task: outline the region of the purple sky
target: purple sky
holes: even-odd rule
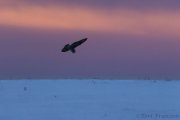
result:
[[[86,7],[96,7],[113,8],[117,8],[121,7],[128,8],[132,8],[132,7],[136,9],[142,8],[147,9],[169,9],[167,10],[174,9],[178,9],[179,11],[180,5],[180,1],[178,0],[147,0],[149,1],[141,0],[97,0],[75,0],[77,1],[71,0],[5,0],[7,1],[0,2],[4,7],[4,5],[11,6],[9,5],[15,6],[13,5],[17,6],[22,4],[37,5],[57,5],[66,4],[67,6],[70,5],[82,5]]]
[[[115,79],[180,79],[180,46],[179,34],[180,26],[179,19],[180,21],[180,1],[176,0],[171,1],[167,0],[153,0],[149,1],[139,0],[134,1],[130,0],[101,0],[97,1],[89,0],[78,0],[75,2],[72,0],[49,0],[26,0],[25,2],[21,0],[8,0],[5,2],[0,2],[0,6],[4,6],[0,10],[0,79],[7,79],[30,78],[34,79],[69,78],[99,78],[106,79],[110,78]],[[85,37],[89,37],[88,41],[77,49],[77,54],[65,53],[61,53],[60,50],[66,43],[70,43]]]

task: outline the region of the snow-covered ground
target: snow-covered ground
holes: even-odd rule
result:
[[[10,80],[12,81],[0,80],[0,120],[180,120],[180,81],[174,81],[134,80]]]

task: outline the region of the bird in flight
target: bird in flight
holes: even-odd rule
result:
[[[62,50],[61,51],[61,52],[65,52],[70,51],[73,53],[77,53],[76,52],[75,48],[79,46],[86,41],[87,41],[88,38],[83,38],[85,39],[82,39],[73,43],[70,45],[71,44],[66,44]]]

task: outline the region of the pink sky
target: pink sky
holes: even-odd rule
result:
[[[30,78],[102,78],[131,79],[176,79],[180,78],[180,67],[179,63],[180,59],[179,51],[180,35],[180,13],[179,6],[173,2],[164,1],[158,2],[152,1],[147,4],[141,0],[139,0],[135,3],[121,0],[119,1],[114,0],[94,2],[89,1],[83,2],[80,0],[76,3],[70,0],[59,2],[55,0],[51,1],[45,0],[44,2],[40,1],[34,1],[8,0],[4,2],[0,1],[0,51],[1,55],[0,65],[1,79]],[[60,50],[66,43],[78,40],[87,36],[89,41],[77,49],[77,54],[65,53],[61,53]]]

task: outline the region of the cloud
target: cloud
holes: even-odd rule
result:
[[[55,29],[78,30],[95,31],[102,32],[121,33],[125,34],[136,35],[154,35],[152,34],[163,35],[179,36],[180,27],[180,12],[168,11],[161,11],[163,10],[155,11],[140,11],[132,9],[120,9],[104,11],[105,10],[97,9],[86,8],[79,6],[80,7],[57,6],[51,6],[42,7],[33,5],[35,6],[24,6],[13,8],[0,8],[0,25],[4,25],[22,27],[36,28],[45,29]]]

